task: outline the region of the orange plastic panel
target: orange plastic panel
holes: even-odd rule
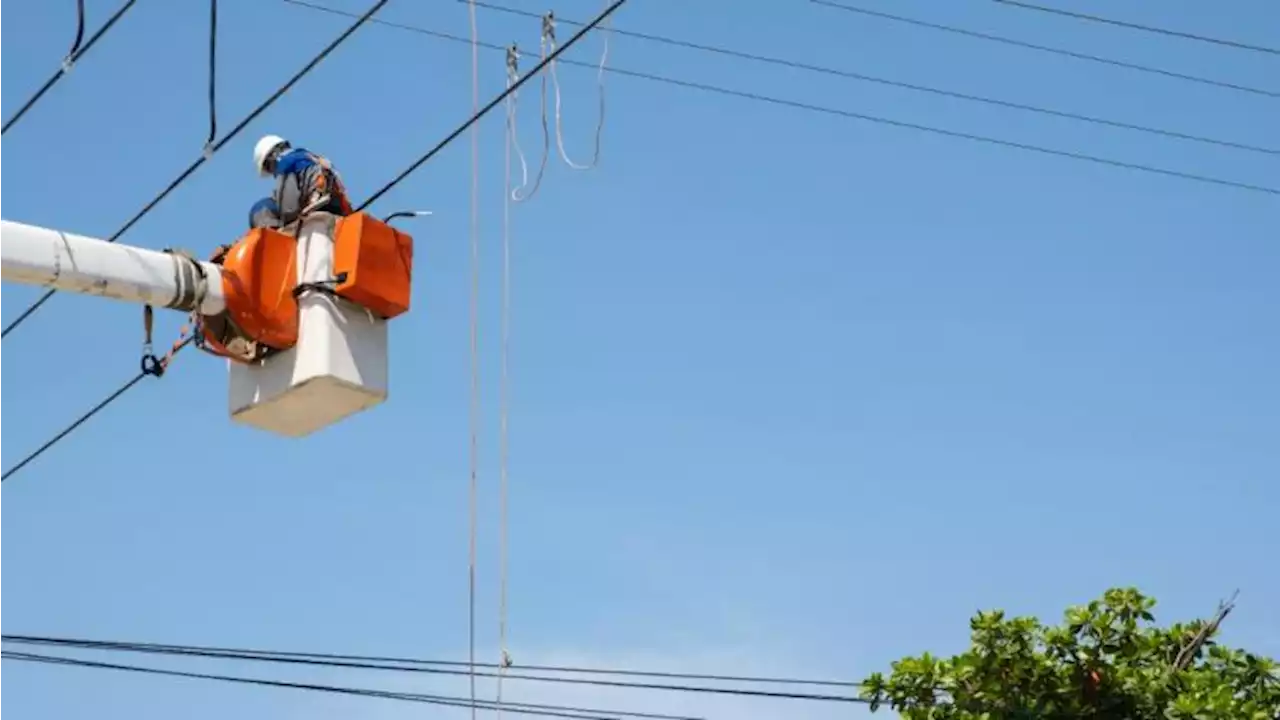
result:
[[[393,318],[407,311],[410,307],[413,243],[412,237],[363,212],[339,219],[335,230],[333,268],[335,278],[343,279],[334,287],[337,294],[368,309],[383,318]]]
[[[259,228],[252,230],[234,245],[223,261],[222,285],[228,313],[237,325],[253,340],[279,350],[287,349],[296,345],[298,332],[298,308],[292,292],[297,283],[296,266],[296,239],[272,229]]]

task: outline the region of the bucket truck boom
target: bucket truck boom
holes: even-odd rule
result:
[[[412,268],[412,237],[364,213],[341,217],[315,211],[286,232],[257,228],[203,262],[178,253],[151,250],[0,219],[0,257],[3,280],[188,312],[195,321],[195,346],[227,359],[229,370],[228,404],[232,420],[291,437],[303,436],[386,400],[388,383],[387,321],[409,310]]]

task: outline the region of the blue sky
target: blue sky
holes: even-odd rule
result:
[[[1280,453],[1278,198],[1000,148],[610,75],[601,167],[578,173],[553,160],[539,195],[513,210],[510,639],[515,660],[860,677],[905,654],[963,648],[970,613],[990,606],[1051,617],[1113,585],[1135,585],[1157,597],[1164,620],[1202,615],[1236,587],[1242,591],[1225,640],[1280,656],[1280,581],[1273,570]],[[436,216],[418,224],[414,311],[392,324],[392,398],[380,408],[304,440],[287,441],[229,423],[223,363],[190,352],[162,380],[145,382],[12,480],[3,519],[6,632],[460,658],[467,652],[468,151],[464,137],[385,198],[375,209],[431,208]],[[617,15],[617,26],[1179,131],[1275,147],[1280,101],[1060,58],[792,2],[632,2]],[[198,156],[205,134],[204,3],[141,3],[10,133],[6,219],[107,236]],[[129,244],[208,251],[242,233],[247,206],[269,189],[252,174],[250,148],[263,132],[279,133],[334,159],[357,200],[382,185],[471,112],[467,47],[374,25],[364,28],[122,239]],[[1004,110],[614,37],[611,64],[778,97],[1272,186],[1280,185],[1280,163],[1269,157]],[[136,372],[141,311],[105,300],[58,296],[7,339],[10,422],[2,443],[6,468]],[[406,717],[419,707],[5,663],[11,712],[42,717]],[[893,3],[900,13],[1275,90],[1280,66],[1273,57],[1055,18],[987,2]],[[229,129],[350,21],[272,0],[228,0],[220,10],[219,127]],[[482,657],[496,655],[498,347],[503,120],[497,112],[482,125],[482,435],[478,616]],[[1279,44],[1280,7],[1265,0],[1089,3],[1082,10],[1261,44]],[[14,4],[3,48],[5,117],[55,68],[75,28],[73,2]],[[811,707],[514,686],[514,699],[692,711],[724,717],[790,717]],[[575,159],[588,155],[595,118],[594,74],[563,67],[565,138]],[[390,3],[382,18],[466,35],[465,6],[439,0]],[[536,48],[538,22],[480,10],[481,39]],[[533,161],[540,150],[535,92],[521,95],[521,141]],[[370,686],[425,687],[416,681],[343,673],[293,675]],[[481,52],[485,96],[504,84],[502,54]],[[32,288],[4,287],[5,323],[38,294]],[[567,0],[554,6],[563,18],[587,18],[599,3]],[[570,57],[592,63],[602,45],[590,37]],[[92,28],[116,6],[90,1]],[[463,695],[463,680],[425,686]],[[175,334],[179,318],[164,318],[159,337]],[[357,12],[366,2],[325,0]]]

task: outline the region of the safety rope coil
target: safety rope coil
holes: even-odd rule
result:
[[[597,78],[599,111],[594,140],[594,149],[591,162],[585,165],[577,163],[569,157],[564,147],[561,92],[557,68],[557,61],[553,60],[549,66],[554,95],[554,111],[556,144],[560,157],[573,170],[589,170],[597,166],[600,158],[601,143],[606,107],[604,77],[609,50],[609,21],[607,17],[602,24],[604,46],[597,70]],[[556,29],[554,13],[549,11],[542,19],[542,43],[554,53],[556,46]]]
[[[533,197],[540,187],[546,168],[550,151],[550,133],[547,112],[547,78],[545,72],[540,78],[540,120],[543,141],[542,154],[537,172],[530,187],[528,167],[525,155],[519,143],[518,132],[518,91],[511,91],[507,104],[507,133],[519,160],[521,171],[521,184],[510,191],[511,199],[517,202],[523,202]],[[514,44],[507,48],[507,88],[512,88],[519,78],[519,49]],[[542,41],[539,60],[546,58],[546,43]]]

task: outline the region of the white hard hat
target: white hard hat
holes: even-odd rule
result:
[[[288,141],[281,137],[276,135],[266,135],[257,142],[254,148],[253,156],[254,164],[258,174],[265,177],[270,174],[266,168],[266,163],[272,152],[278,147],[282,145],[287,145]]]

